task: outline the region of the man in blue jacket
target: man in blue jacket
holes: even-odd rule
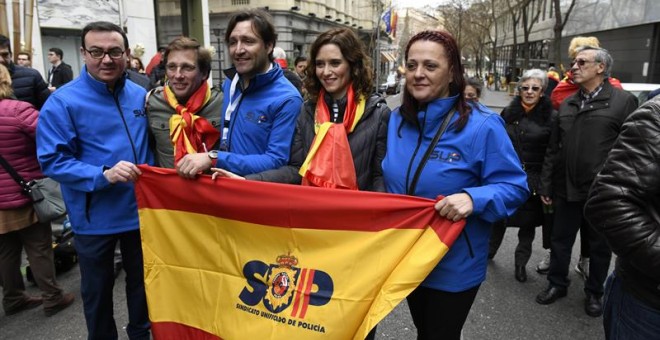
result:
[[[297,89],[285,78],[279,65],[273,62],[272,53],[277,37],[271,16],[262,9],[235,12],[230,19],[225,39],[233,64],[232,68],[225,70],[224,97],[221,113],[221,141],[219,150],[187,155],[176,164],[177,171],[182,177],[191,178],[213,166],[225,169],[242,176],[280,167],[288,163],[295,125],[302,103],[302,98]]]
[[[114,273],[113,262],[115,245],[119,241],[126,275],[126,289],[129,320],[126,330],[130,339],[149,339],[150,332],[143,278],[143,266],[138,216],[133,183],[141,173],[135,164],[153,163],[153,157],[148,148],[147,118],[144,112],[145,89],[126,79],[125,70],[130,49],[126,35],[119,26],[108,22],[93,22],[83,28],[81,54],[85,64],[79,77],[52,94],[42,109],[37,130],[37,155],[44,173],[60,182],[69,217],[76,236],[75,246],[78,253],[81,276],[81,290],[89,339],[118,338],[113,313],[113,296]]]

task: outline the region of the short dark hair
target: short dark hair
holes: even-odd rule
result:
[[[309,59],[305,56],[298,56],[296,59],[295,57],[294,66],[298,64],[300,62],[304,62],[308,60]]]
[[[61,59],[63,59],[63,51],[59,48],[54,47],[49,49],[49,52],[53,52],[54,53]]]
[[[93,22],[88,24],[84,27],[81,35],[82,43],[82,47],[86,49],[85,42],[85,37],[88,32],[93,31],[102,31],[115,32],[120,33],[124,41],[124,48],[125,50],[129,49],[129,44],[127,36],[125,32],[117,25],[110,22],[102,21]]]
[[[9,38],[3,35],[0,35],[0,47],[7,47],[10,54],[12,54],[11,46],[11,42]]]
[[[277,34],[273,22],[273,18],[269,13],[262,9],[250,9],[247,10],[235,12],[231,17],[229,21],[227,30],[225,34],[225,43],[229,46],[229,40],[232,32],[237,24],[244,21],[251,21],[253,30],[255,31],[264,42],[265,45],[271,44],[274,49],[277,39]],[[273,60],[272,50],[269,54],[269,58],[272,62]]]
[[[197,41],[196,39],[187,37],[180,37],[174,39],[167,47],[165,51],[164,58],[166,64],[168,57],[172,51],[177,51],[192,50],[196,51],[197,57],[197,65],[202,73],[207,79],[210,73],[212,57],[210,52]]]
[[[17,56],[24,55],[26,55],[28,59],[28,61],[31,61],[32,56],[31,53],[23,51],[22,51],[18,53]]]

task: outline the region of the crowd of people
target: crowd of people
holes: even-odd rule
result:
[[[120,26],[106,22],[90,22],[82,31],[80,52],[85,65],[75,80],[60,48],[51,48],[47,56],[52,65],[47,82],[29,66],[31,55],[22,52],[14,65],[9,39],[0,35],[0,133],[15,144],[0,146],[1,155],[26,179],[49,177],[60,183],[75,238],[81,276],[80,289],[89,339],[119,337],[113,315],[114,257],[118,246],[125,275],[129,321],[125,331],[132,340],[150,338],[138,215],[133,183],[140,176],[139,163],[175,169],[180,176],[191,180],[203,174],[246,180],[266,181],[327,188],[386,192],[436,199],[435,211],[447,220],[467,220],[460,237],[422,283],[406,298],[419,339],[460,339],[464,323],[508,226],[519,228],[514,260],[516,281],[525,283],[536,227],[542,226],[543,248],[548,249],[548,261],[537,266],[537,272],[547,273],[548,285],[535,299],[540,304],[550,304],[567,295],[569,262],[578,230],[582,230],[585,285],[584,311],[588,316],[603,317],[607,339],[650,338],[660,333],[660,247],[657,193],[658,148],[655,137],[660,127],[660,99],[653,99],[637,110],[637,98],[619,88],[611,76],[612,56],[592,39],[581,38],[571,45],[571,68],[564,79],[536,68],[525,71],[518,83],[518,92],[500,115],[481,103],[483,82],[465,77],[458,44],[450,32],[435,30],[420,31],[409,39],[403,52],[405,81],[401,106],[391,111],[381,94],[375,93],[373,68],[366,48],[352,29],[334,28],[317,35],[306,57],[297,57],[289,71],[285,53],[277,45],[277,32],[267,11],[258,9],[235,12],[230,18],[224,39],[232,62],[221,88],[209,85],[212,53],[193,38],[179,36],[161,48],[146,68],[131,52],[127,36]],[[75,295],[63,292],[55,280],[50,224],[37,221],[33,206],[7,172],[0,169],[0,278],[5,314],[10,315],[42,305],[48,317],[72,305]],[[24,247],[42,297],[27,296],[20,270],[21,252]],[[621,318],[633,318],[643,314],[645,327],[621,326]],[[612,250],[618,255],[616,270],[607,279]],[[376,338],[375,327],[367,338]]]

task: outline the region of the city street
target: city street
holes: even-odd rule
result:
[[[548,306],[539,305],[534,301],[535,297],[547,284],[545,276],[537,274],[534,269],[545,253],[541,246],[541,232],[538,228],[532,256],[527,268],[529,279],[524,284],[514,280],[514,250],[517,240],[517,229],[509,228],[498,254],[489,265],[487,281],[482,285],[464,328],[464,339],[594,339],[603,339],[602,318],[593,318],[586,315],[583,308],[584,293],[582,279],[571,269],[576,265],[579,248],[579,239],[573,253],[570,275],[573,284],[569,287],[568,296]],[[71,307],[52,317],[45,317],[42,309],[38,308],[8,317],[0,314],[0,340],[27,339],[86,339],[86,331],[79,285],[79,270],[75,268],[57,277],[65,290],[75,293],[77,299]],[[416,333],[404,301],[378,326],[377,339],[415,339]],[[115,315],[121,340],[128,338],[123,328],[127,321],[123,278],[121,274],[115,287]],[[498,112],[512,99],[505,93],[486,90],[481,102]],[[388,104],[393,108],[398,105],[400,95],[388,97]],[[35,286],[29,285],[29,293],[36,295],[40,292]],[[437,306],[441,308],[451,308],[451,306]]]

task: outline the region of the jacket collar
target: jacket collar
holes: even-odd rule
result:
[[[283,76],[283,72],[279,64],[271,62],[272,68],[265,73],[258,74],[250,80],[250,82],[247,89],[242,87],[243,82],[239,80],[239,88],[241,92],[250,92],[255,91],[266,86],[270,84],[280,77]],[[226,68],[223,72],[227,78],[231,81],[237,73],[235,66],[227,69]]]
[[[455,106],[458,99],[458,94],[450,97],[440,98],[428,103],[426,109],[422,109],[417,115],[418,121],[420,125],[424,129],[423,133],[427,136],[434,136],[436,131],[441,124],[442,121],[452,108]]]

